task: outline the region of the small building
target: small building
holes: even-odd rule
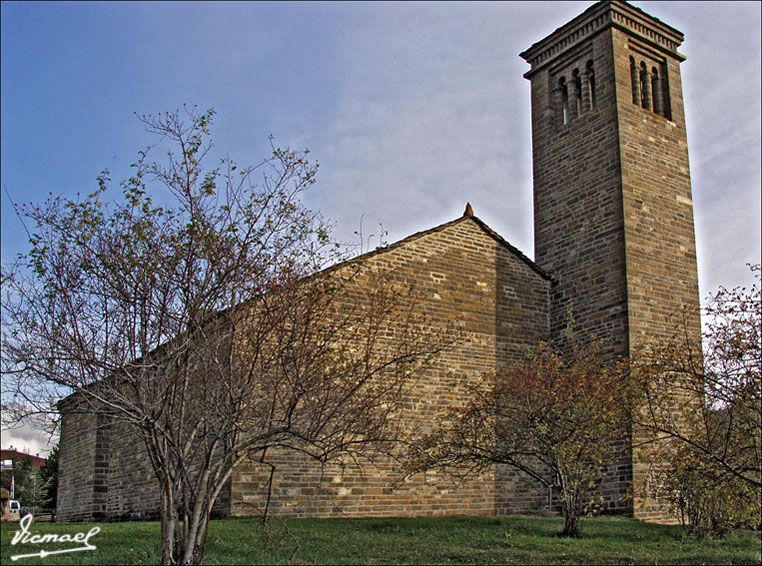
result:
[[[39,454],[34,455],[16,450],[12,445],[9,449],[4,449],[0,450],[0,462],[2,462],[2,469],[4,470],[14,467],[16,463],[22,460],[29,460],[33,471],[37,472],[40,468],[45,467],[47,460],[46,458],[39,456]]]
[[[3,513],[3,520],[14,519],[19,519],[18,513],[10,513],[10,509],[5,509],[9,501],[15,499],[19,499],[17,490],[14,498],[10,492],[12,483],[11,478],[22,462],[28,466],[28,476],[35,487],[36,477],[40,469],[46,466],[47,459],[36,454],[34,455],[16,450],[12,445],[10,448],[0,450],[0,469],[2,473]],[[22,483],[18,474],[15,474],[15,486],[16,490],[20,489]]]

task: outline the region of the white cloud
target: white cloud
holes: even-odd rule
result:
[[[358,227],[361,214],[366,213],[365,227],[383,223],[394,240],[461,215],[467,201],[471,201],[476,213],[531,255],[531,199],[528,84],[521,77],[523,63],[509,41],[520,24],[515,6],[403,6],[376,13],[345,39],[343,88],[333,126],[325,135],[326,144],[321,153],[321,185],[327,188],[320,203],[326,213],[337,219],[345,237]]]
[[[320,206],[325,214],[339,221],[339,235],[350,239],[364,212],[364,231],[374,231],[380,221],[390,232],[391,241],[459,216],[468,200],[473,204],[475,213],[525,253],[532,257],[532,220],[529,85],[521,76],[528,68],[517,54],[586,8],[589,3],[510,3],[494,5],[395,5],[384,10],[368,10],[349,34],[339,39],[340,96],[328,131],[321,132],[317,146],[322,164]],[[702,296],[721,283],[731,286],[749,281],[744,262],[759,260],[760,83],[759,6],[751,4],[642,2],[638,6],[684,32],[687,60],[682,67],[689,135]]]
[[[58,441],[57,436],[51,436],[47,433],[43,431],[44,427],[41,423],[33,421],[34,419],[26,418],[18,425],[11,428],[2,427],[2,449],[8,449],[12,447],[18,451],[46,457],[49,452]]]

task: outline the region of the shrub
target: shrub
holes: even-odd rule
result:
[[[760,490],[739,479],[729,475],[716,464],[709,462],[703,454],[688,446],[682,446],[674,455],[668,465],[663,471],[662,496],[666,497],[684,529],[691,533],[704,538],[724,537],[734,528],[759,528],[762,515],[762,494]]]

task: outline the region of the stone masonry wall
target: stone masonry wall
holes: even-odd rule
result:
[[[160,494],[156,476],[151,466],[142,436],[134,426],[124,421],[110,419],[102,415],[72,410],[75,403],[68,401],[61,408],[62,413],[61,454],[59,462],[60,474],[57,507],[58,520],[65,522],[100,520],[114,521],[156,519],[160,513]],[[213,513],[221,515],[230,515],[230,490],[228,485],[215,502]]]
[[[110,426],[110,435],[111,441],[107,449],[109,457],[107,510],[109,520],[133,520],[158,518],[160,511],[160,495],[158,483],[142,438],[133,425],[123,421],[113,421]],[[220,494],[213,508],[214,514],[229,515],[229,488]]]
[[[131,424],[121,421],[112,422],[111,444],[109,448],[110,459],[108,503],[109,518],[113,520],[134,520],[159,517],[159,490],[157,480],[150,463],[143,440]]]
[[[624,237],[620,172],[618,164],[618,140],[613,69],[611,58],[610,30],[605,30],[563,56],[560,61],[532,76],[532,124],[533,148],[535,261],[553,277],[551,317],[551,331],[554,337],[563,335],[571,316],[577,340],[605,339],[609,354],[622,355],[628,353]],[[564,124],[558,114],[555,91],[561,78],[571,78],[574,69],[585,68],[588,61],[593,61],[596,87],[596,105]]]
[[[57,506],[58,512],[57,516],[60,521],[78,521],[104,518],[107,513],[105,498],[107,492],[108,446],[108,430],[102,417],[84,411],[84,405],[71,400],[62,407],[62,416],[59,463],[59,480]]]
[[[615,28],[613,35],[617,84],[617,89],[625,228],[627,288],[630,351],[634,354],[642,344],[670,339],[674,334],[682,316],[686,316],[687,332],[700,344],[700,308],[688,151],[680,72],[681,57],[672,52],[657,49],[628,33]],[[659,62],[668,84],[667,98],[671,119],[633,103],[630,56],[642,61]],[[635,447],[633,457],[633,492],[636,496],[634,515],[640,519],[655,520],[664,519],[664,506],[649,497],[648,477],[651,466]],[[635,446],[641,437],[635,429]]]
[[[465,338],[457,347],[444,353],[408,391],[402,404],[404,408],[399,416],[410,434],[432,432],[446,408],[461,405],[467,397],[467,385],[479,379],[493,376],[496,368],[506,367],[519,358],[524,350],[547,338],[548,282],[527,260],[508,247],[476,218],[465,217],[437,229],[414,236],[371,257],[370,261],[383,269],[394,269],[395,276],[406,283],[412,283],[425,297],[421,307],[436,325],[456,321]],[[349,516],[487,514],[543,511],[547,503],[547,494],[518,473],[495,466],[485,474],[461,481],[436,473],[420,474],[401,484],[399,464],[384,458],[360,469],[351,464],[322,467],[298,454],[281,452],[275,460],[276,469],[271,510],[285,516]],[[237,469],[232,480],[232,514],[237,515],[258,514],[264,509],[269,468],[251,463]]]
[[[90,518],[92,499],[92,477],[95,453],[96,421],[97,416],[90,414],[64,413],[62,417],[59,462],[59,480],[57,504],[59,520],[64,521],[76,520],[81,517]]]

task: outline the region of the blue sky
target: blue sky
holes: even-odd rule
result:
[[[92,191],[98,172],[107,167],[116,181],[126,176],[138,150],[153,142],[133,115],[179,108],[184,103],[215,108],[218,114],[213,132],[217,149],[242,163],[255,163],[267,155],[269,133],[282,145],[308,149],[321,165],[317,188],[308,203],[338,223],[337,236],[353,242],[361,221],[366,238],[384,224],[390,242],[460,216],[468,200],[476,214],[527,255],[533,257],[529,83],[521,77],[528,67],[517,54],[587,8],[592,2],[428,3],[132,3],[2,2],[1,9],[2,262],[25,250],[25,236],[5,192],[18,202],[41,201],[50,193],[71,196]],[[721,284],[731,286],[750,282],[744,263],[760,261],[760,91],[760,6],[759,2],[633,2],[637,6],[685,33],[683,74],[696,222],[701,297]]]

